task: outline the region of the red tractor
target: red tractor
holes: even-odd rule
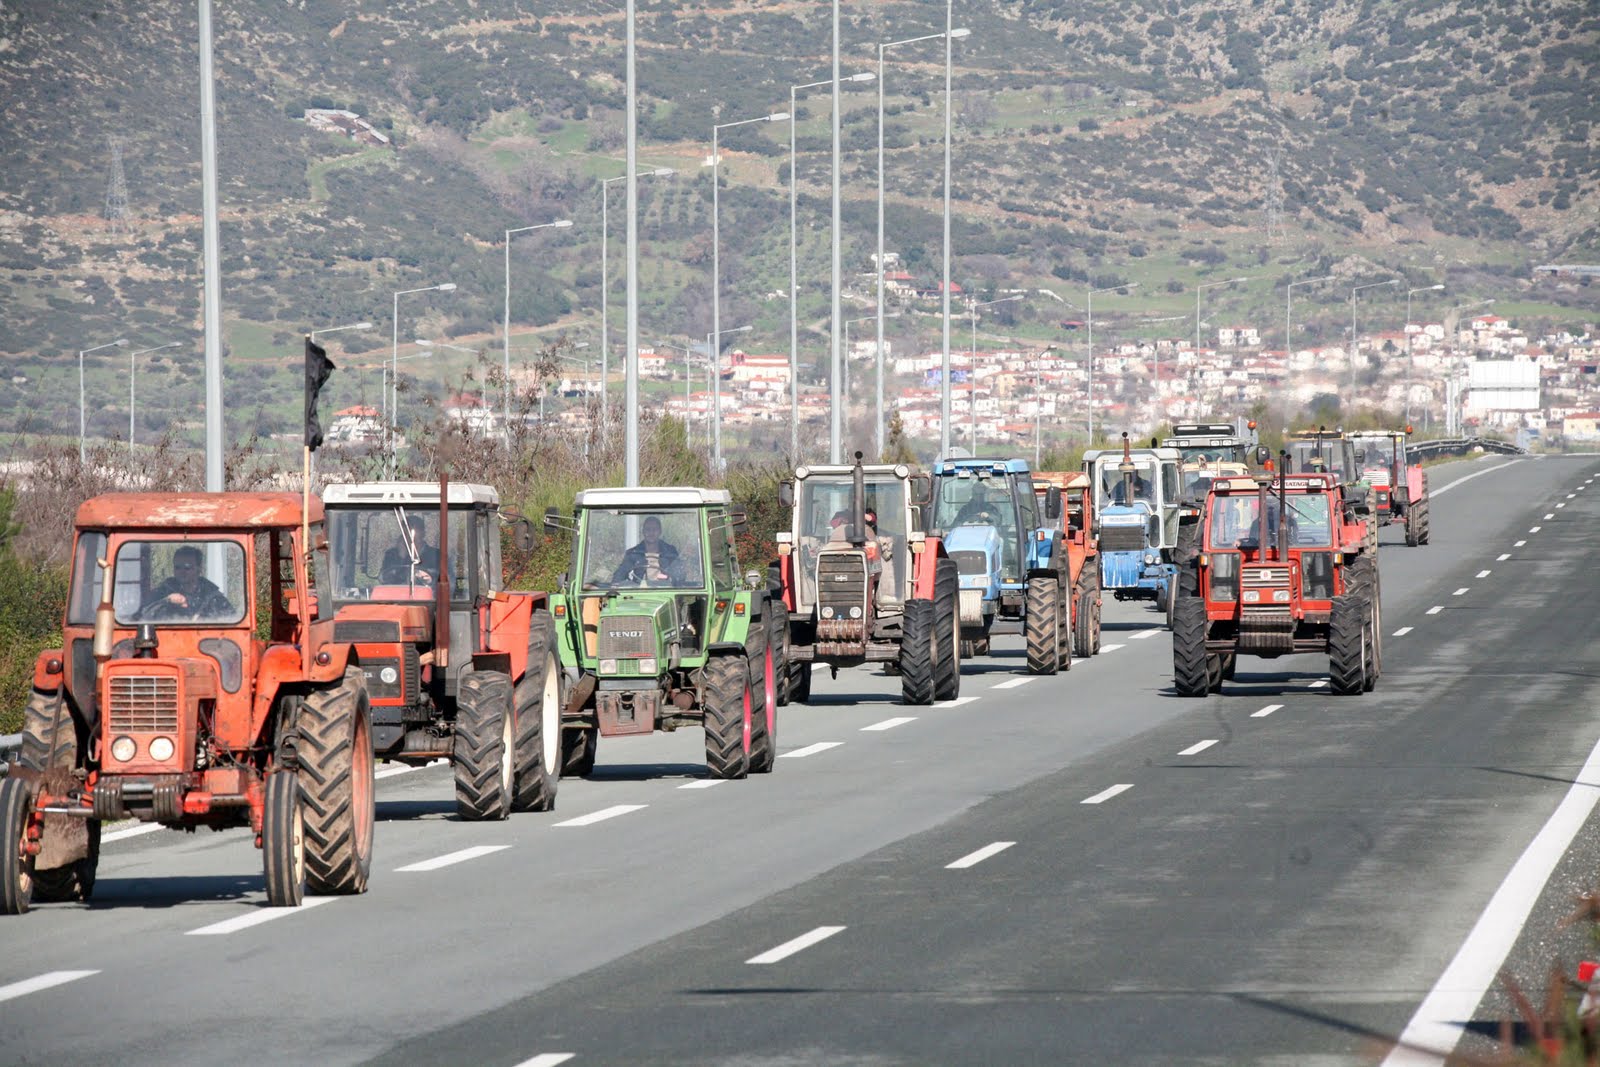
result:
[[[1082,471],[1039,471],[1032,474],[1040,514],[1046,514],[1048,493],[1051,488],[1058,488],[1061,499],[1062,540],[1068,571],[1068,586],[1071,591],[1070,607],[1074,654],[1082,658],[1097,654],[1100,644],[1101,624],[1101,596],[1098,537],[1096,531],[1093,487],[1088,474]]]
[[[1388,525],[1398,520],[1404,524],[1406,545],[1414,547],[1428,544],[1430,536],[1430,509],[1427,473],[1420,464],[1407,464],[1406,440],[1412,429],[1409,425],[1402,431],[1363,431],[1350,434],[1362,480],[1369,488],[1373,514],[1379,525]]]
[[[864,465],[858,452],[855,465],[803,466],[780,486],[780,503],[794,514],[791,530],[778,533],[777,576],[789,615],[788,682],[783,697],[803,702],[809,700],[813,665],[827,663],[836,677],[838,667],[882,662],[900,674],[904,702],[923,705],[958,697],[960,684],[959,574],[939,538],[924,535],[921,508],[927,502],[926,479],[913,477],[905,465]]]
[[[249,826],[263,851],[268,904],[295,907],[306,893],[363,893],[370,871],[375,816],[369,693],[349,643],[336,636],[321,503],[285,493],[114,493],[91,498],[78,509],[62,647],[44,652],[37,660],[18,765],[0,784],[0,913],[23,914],[34,901],[88,900],[94,889],[102,822],[132,818],[186,830]]]
[[[1238,477],[1215,480],[1207,495],[1198,523],[1199,549],[1187,563],[1193,574],[1180,579],[1173,629],[1174,682],[1178,695],[1195,697],[1219,690],[1224,679],[1231,677],[1239,653],[1271,658],[1299,652],[1329,654],[1332,691],[1344,695],[1372,690],[1381,672],[1381,605],[1376,553],[1370,549],[1365,520],[1347,501],[1336,475],[1331,473],[1291,475],[1280,472],[1252,478]]]

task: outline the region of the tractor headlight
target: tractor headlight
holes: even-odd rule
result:
[[[1157,561],[1157,556],[1152,553],[1146,553],[1143,558],[1144,563],[1154,565]]]
[[[657,673],[658,667],[658,663],[656,657],[647,657],[639,661],[638,665],[641,674],[648,675],[653,675]]]
[[[1273,591],[1272,598],[1274,603],[1285,604],[1291,602],[1291,592],[1287,589],[1278,589]]]
[[[1260,603],[1260,590],[1248,589],[1243,591],[1242,596],[1243,603]]]
[[[823,606],[820,611],[821,617],[825,619],[833,619],[835,612],[831,606]]]
[[[852,606],[849,610],[849,617],[852,619],[859,619],[862,615],[862,609],[858,606]]]
[[[114,759],[120,762],[126,762],[131,760],[135,757],[137,750],[136,742],[130,737],[120,735],[111,744],[111,754]]]
[[[398,673],[394,667],[383,667],[379,673],[379,678],[381,682],[387,685],[394,685],[398,680]]]
[[[614,674],[618,673],[618,661],[614,658],[600,659],[598,666],[599,673],[604,674]]]
[[[174,744],[172,740],[164,736],[155,738],[150,742],[148,750],[150,757],[154,760],[163,762],[171,759],[174,753]]]

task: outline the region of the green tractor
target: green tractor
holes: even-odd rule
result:
[[[599,737],[619,737],[703,725],[708,775],[717,779],[772,771],[776,757],[778,680],[783,676],[788,621],[781,600],[769,594],[764,575],[739,575],[732,531],[745,520],[725,490],[675,487],[586,490],[577,494],[574,520],[569,525],[554,508],[545,515],[546,530],[567,530],[574,535],[573,563],[553,606],[564,678],[562,717],[562,774],[584,776],[593,770]]]

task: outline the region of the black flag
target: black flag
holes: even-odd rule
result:
[[[318,419],[317,406],[319,392],[336,366],[327,358],[326,349],[316,344],[308,334],[305,341],[305,424],[304,445],[313,452],[323,443],[323,433]]]

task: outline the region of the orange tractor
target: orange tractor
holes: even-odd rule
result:
[[[1060,489],[1063,530],[1062,540],[1068,569],[1068,585],[1071,590],[1070,611],[1075,656],[1084,657],[1098,654],[1101,638],[1101,595],[1098,539],[1096,530],[1093,487],[1088,474],[1082,471],[1039,471],[1031,475],[1042,515],[1050,488]]]
[[[375,800],[370,715],[365,677],[334,628],[321,504],[290,493],[114,493],[91,498],[78,509],[62,648],[44,651],[37,660],[18,765],[0,784],[0,913],[21,914],[37,901],[88,900],[94,889],[102,822],[132,818],[180,829],[250,827],[263,851],[268,904],[297,906],[306,891],[332,895],[365,891],[371,866]]]

